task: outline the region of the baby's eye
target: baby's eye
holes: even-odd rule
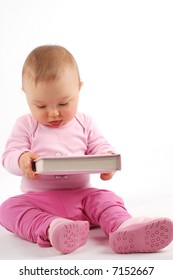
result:
[[[46,107],[45,105],[37,105],[37,108],[42,109]]]
[[[65,102],[67,103],[62,103],[58,105],[60,106],[65,106],[70,102]]]

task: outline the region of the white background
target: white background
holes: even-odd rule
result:
[[[173,148],[173,112],[172,107],[173,79],[173,12],[172,1],[130,0],[37,0],[0,0],[0,154],[2,154],[7,139],[17,117],[29,112],[24,95],[21,90],[21,73],[23,62],[30,51],[39,45],[46,44],[60,44],[70,50],[76,58],[84,85],[81,91],[79,110],[92,115],[105,136],[122,156],[122,171],[116,174],[113,180],[106,182],[100,182],[97,175],[93,177],[94,187],[100,187],[112,189],[122,196],[127,203],[135,201],[143,202],[173,196],[173,174],[172,170]],[[9,196],[20,193],[19,185],[21,179],[8,173],[0,165],[0,202]]]

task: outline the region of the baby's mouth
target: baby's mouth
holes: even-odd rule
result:
[[[53,121],[49,122],[49,125],[52,127],[59,127],[61,125],[62,121],[62,120],[58,121]]]

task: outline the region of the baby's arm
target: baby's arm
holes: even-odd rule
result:
[[[2,165],[11,173],[15,175],[22,176],[24,173],[24,175],[29,177],[30,178],[36,178],[33,174],[32,168],[31,164],[34,159],[38,158],[38,155],[32,153],[31,148],[32,139],[33,135],[33,126],[32,119],[27,115],[21,117],[17,120],[9,138],[7,142],[5,150],[2,156]]]
[[[104,137],[101,132],[93,121],[91,119],[91,121],[88,127],[88,147],[87,154],[116,154],[115,150],[108,142]],[[109,180],[114,176],[115,172],[110,172],[112,173],[102,173],[99,177],[103,180]]]

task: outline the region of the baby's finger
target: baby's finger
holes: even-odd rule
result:
[[[27,178],[32,179],[37,179],[39,175],[34,172],[33,170],[28,169],[24,174]]]
[[[115,172],[111,172],[113,173],[102,173],[100,176],[101,179],[107,181],[105,180],[109,180],[114,176]]]

